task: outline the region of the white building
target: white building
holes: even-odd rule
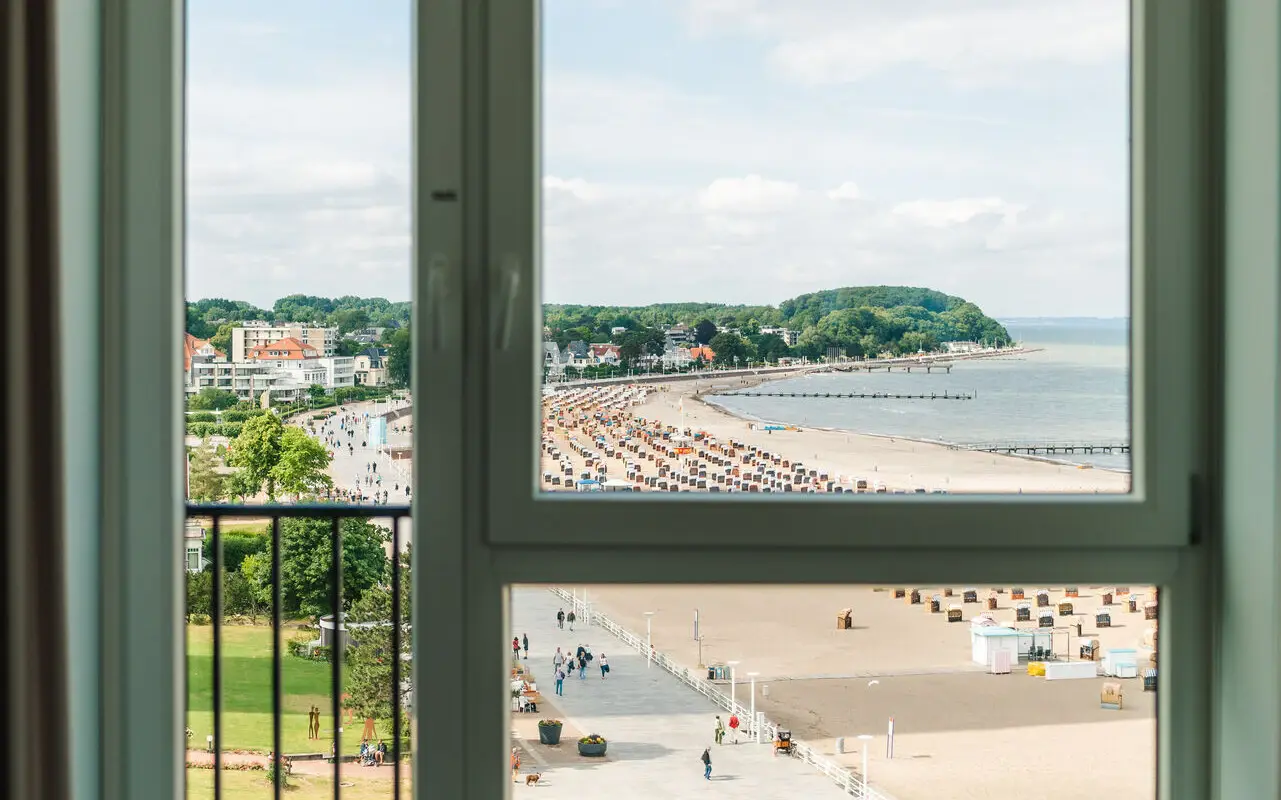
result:
[[[694,341],[694,330],[681,322],[664,331],[665,343],[666,349],[677,348],[688,345]]]
[[[309,327],[297,324],[275,326],[263,321],[248,321],[233,329],[230,350],[231,361],[240,362],[249,360],[249,354],[257,348],[285,339],[294,339],[315,349],[320,356],[329,357],[335,355],[338,341],[338,328]]]
[[[771,334],[779,336],[788,347],[795,347],[799,341],[800,331],[797,331],[781,327],[769,326],[771,327],[762,327],[759,331],[763,334]]]
[[[188,520],[184,529],[184,567],[187,572],[196,573],[203,571],[206,565],[203,550],[205,531],[199,524]]]
[[[387,352],[385,348],[370,347],[354,356],[354,372],[356,384],[366,386],[387,386]]]
[[[693,362],[689,348],[683,347],[667,348],[661,357],[661,363],[663,368],[668,369],[678,369],[687,367]]]
[[[246,361],[272,365],[282,377],[288,377],[306,387],[318,384],[329,390],[341,387],[349,387],[355,385],[355,367],[354,358],[347,356],[321,356],[318,349],[292,337],[287,337],[255,348],[246,354]]]
[[[942,343],[948,353],[968,353],[981,351],[983,348],[980,343],[971,341],[949,341]]]

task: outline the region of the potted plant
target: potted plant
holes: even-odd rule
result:
[[[556,719],[544,719],[539,721],[538,727],[539,733],[540,743],[548,745],[555,745],[559,744],[563,725],[561,721]]]
[[[606,755],[607,745],[607,740],[602,736],[594,733],[580,738],[578,745],[578,750],[580,755],[597,757]]]

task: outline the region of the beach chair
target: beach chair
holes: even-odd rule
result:
[[[978,603],[977,590],[978,589],[970,587],[963,590],[962,597],[964,603]]]
[[[1114,597],[1112,592],[1104,592],[1101,597],[1101,603],[1106,606],[1107,605],[1112,605]]]
[[[931,597],[928,607],[929,613],[939,613],[941,610],[941,598],[938,594]]]
[[[959,604],[953,603],[949,605],[947,612],[947,622],[962,622],[962,606]]]
[[[1154,600],[1144,604],[1144,616],[1145,620],[1156,620],[1158,617],[1158,606]]]
[[[1038,618],[1038,627],[1043,628],[1054,628],[1054,622],[1053,613],[1047,610],[1041,613]]]
[[[1095,623],[1097,628],[1111,627],[1111,622],[1110,609],[1101,607],[1095,610]]]
[[[1144,669],[1142,675],[1144,691],[1157,691],[1157,669],[1154,668]]]
[[[1041,589],[1036,594],[1036,603],[1037,607],[1047,607],[1050,605],[1049,594],[1047,590]]]
[[[986,599],[986,608],[989,610],[996,610],[998,606],[998,599],[996,594],[990,594]]]
[[[905,597],[907,591],[903,588],[894,588],[894,598],[897,599]]]
[[[1065,597],[1075,598],[1079,597],[1079,587],[1071,586],[1073,587],[1065,587]]]
[[[1031,604],[1027,602],[1021,602],[1016,605],[1016,621],[1022,621],[1026,622],[1031,620]]]
[[[1057,605],[1059,616],[1071,616],[1073,613],[1073,604],[1067,599],[1060,601]]]
[[[1011,589],[1011,600],[1023,600],[1025,597],[1025,590],[1022,588],[1016,587]]]
[[[921,595],[919,590],[913,589],[908,596],[908,604],[921,604]]]

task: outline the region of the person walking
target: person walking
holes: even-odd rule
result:
[[[512,774],[512,778],[514,783],[518,782],[519,776],[519,771],[521,764],[521,760],[517,748],[512,748],[510,759]]]
[[[564,669],[558,668],[555,673],[555,693],[559,696],[563,696],[563,683],[566,676]]]
[[[738,730],[740,725],[740,721],[736,714],[731,714],[729,721],[729,727],[732,734],[733,743],[738,745]]]
[[[514,637],[512,641],[513,658],[519,661],[520,657],[520,642],[518,638]]]
[[[609,665],[605,654],[603,652],[599,660],[599,664],[601,672],[601,676],[602,680],[606,678],[609,671]]]
[[[719,715],[716,715],[716,722],[714,732],[714,740],[716,745],[722,745],[725,732],[725,727]]]
[[[568,614],[566,620],[569,624],[571,632],[573,631],[573,626],[576,619],[576,615],[572,609]]]
[[[712,764],[710,754],[710,748],[705,748],[700,760],[703,762],[705,768],[704,771],[704,775],[705,779],[710,780],[712,769]]]
[[[565,613],[562,607],[558,612],[556,617],[559,629],[564,629]]]
[[[522,645],[524,652],[524,657],[527,661],[528,657],[528,638],[527,634],[522,634]]]
[[[557,647],[556,651],[553,657],[553,662],[554,670],[559,670],[565,662],[565,656],[562,652],[560,647]]]
[[[583,655],[579,661],[579,674],[580,680],[585,678],[585,671],[590,662],[593,658],[592,654],[588,651],[584,651]]]

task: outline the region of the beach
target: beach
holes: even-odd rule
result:
[[[808,428],[766,431],[759,421],[737,417],[714,404],[714,394],[752,385],[750,379],[734,378],[648,385],[631,390],[643,396],[614,407],[620,423],[606,427],[593,426],[590,420],[553,426],[551,433],[544,429],[544,441],[558,445],[578,476],[589,470],[569,445],[572,438],[589,445],[591,436],[604,435],[613,445],[621,442],[629,425],[643,419],[651,433],[664,428],[704,433],[719,442],[733,441],[804,463],[806,468],[825,472],[834,479],[851,487],[855,478],[864,478],[870,487],[879,482],[889,490],[970,493],[1123,493],[1129,491],[1129,473],[1052,462],[1044,459],[1002,455],[951,448],[946,445],[846,431]],[[553,422],[556,415],[547,410],[560,398],[576,395],[572,391],[544,398],[546,422]],[[542,471],[561,474],[545,446]],[[589,417],[594,411],[590,398],[579,409]],[[653,474],[643,466],[643,474]],[[578,397],[590,390],[579,390]]]
[[[575,587],[580,597],[584,590],[594,610],[645,636],[645,611],[651,611],[654,648],[693,668],[699,664],[699,643],[693,638],[694,610],[698,610],[703,665],[737,661],[738,701],[750,703],[750,672],[757,672],[756,708],[801,739],[856,770],[861,768],[859,733],[876,736],[869,753],[869,777],[897,800],[924,800],[941,797],[971,800],[1024,793],[1033,787],[1044,796],[1155,798],[1155,692],[1143,692],[1140,680],[1123,680],[1124,704],[1120,711],[1100,708],[1101,678],[1053,681],[1027,675],[1020,664],[1009,675],[992,675],[971,660],[971,619],[986,610],[984,602],[963,604],[964,621],[957,624],[894,596],[893,587],[843,586],[599,586]],[[1079,656],[1078,621],[1086,639],[1098,639],[1100,648],[1142,648],[1143,632],[1155,625],[1140,612],[1130,613],[1124,597],[1114,597],[1111,628],[1095,628],[1093,613],[1107,588],[1079,586],[1072,617],[1055,617],[1054,648],[1060,659]],[[999,624],[1013,624],[1015,602],[1007,585],[992,616]],[[833,615],[841,608],[853,609],[853,628],[837,631]],[[888,718],[895,718],[895,758],[885,758]],[[1064,598],[1065,586],[1048,588],[1051,606]],[[899,587],[921,589],[924,597],[943,592],[943,587]],[[847,753],[837,754],[836,737],[845,737]],[[1150,600],[1151,587],[1136,587],[1132,591]],[[960,602],[963,585],[943,603]],[[1035,586],[1024,587],[1035,611]],[[994,587],[977,587],[981,601]],[[594,633],[591,642],[607,639],[608,634]]]

